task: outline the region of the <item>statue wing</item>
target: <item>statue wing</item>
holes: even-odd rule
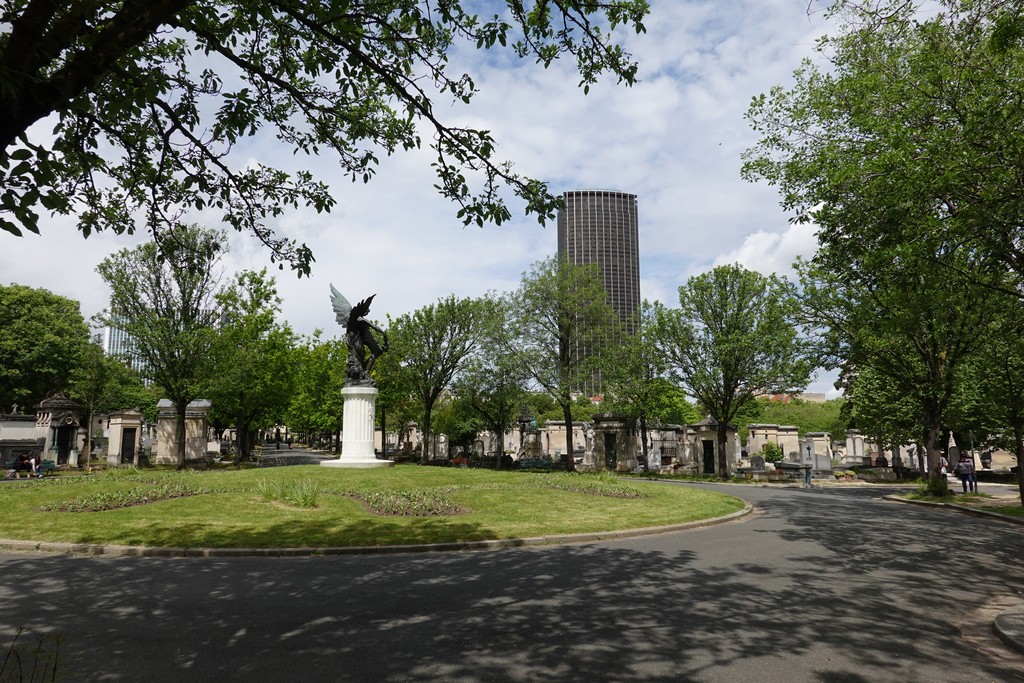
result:
[[[372,300],[375,296],[375,294],[361,301],[353,307],[352,307],[350,315],[356,319],[364,317],[368,314]]]
[[[346,298],[333,287],[333,284],[330,285],[331,293],[331,300],[332,306],[336,314],[336,319],[339,324],[343,326],[347,326],[353,307]]]

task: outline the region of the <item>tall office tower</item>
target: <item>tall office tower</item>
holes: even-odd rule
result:
[[[119,316],[115,315],[111,317],[114,324],[104,328],[102,344],[104,352],[109,356],[117,357],[143,375],[147,365],[137,351],[134,338],[118,326]],[[148,386],[150,380],[144,380]]]
[[[630,331],[634,332],[632,315],[640,310],[638,223],[637,199],[635,194],[602,190],[576,190],[564,193],[564,206],[558,213],[557,224],[558,256],[576,265],[597,264],[611,305]]]

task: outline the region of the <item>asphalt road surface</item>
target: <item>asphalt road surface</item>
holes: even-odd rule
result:
[[[0,635],[7,644],[20,626],[22,642],[60,643],[58,680],[83,681],[635,681],[808,681],[865,682],[1024,681],[1024,660],[992,637],[991,620],[1000,608],[1024,601],[1024,526],[883,501],[880,489],[776,489],[724,486],[720,489],[754,502],[757,512],[741,521],[695,530],[610,542],[470,552],[304,558],[156,559],[0,554]]]

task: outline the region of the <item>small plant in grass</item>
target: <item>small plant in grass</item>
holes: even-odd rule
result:
[[[35,647],[28,651],[26,646],[18,645],[18,641],[24,630],[19,627],[0,664],[0,681],[8,682],[23,681],[57,681],[57,668],[59,652],[60,635],[52,636],[52,648],[47,642],[48,637],[44,635],[37,636]]]
[[[141,486],[123,490],[102,492],[96,494],[41,506],[41,511],[78,512],[92,512],[116,509],[139,505],[165,500],[209,493],[213,491],[186,482],[167,482],[157,486]]]
[[[309,478],[286,487],[283,498],[284,502],[293,506],[303,508],[315,508],[318,504],[319,489],[315,483]]]
[[[313,508],[318,506],[319,488],[312,480],[308,479],[295,483],[274,482],[263,478],[256,480],[255,489],[257,494],[265,500],[279,502],[295,507],[308,508]]]
[[[139,476],[140,470],[133,466],[124,466],[120,467],[115,467],[107,469],[98,475],[106,479],[119,480],[131,480]]]
[[[455,487],[441,487],[434,489],[422,489],[405,491],[363,492],[348,494],[362,501],[377,514],[389,516],[442,516],[460,514],[465,511],[446,495],[458,489]]]

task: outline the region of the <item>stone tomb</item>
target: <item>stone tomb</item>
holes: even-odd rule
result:
[[[594,430],[594,441],[593,446],[594,466],[597,471],[633,472],[638,466],[637,457],[638,436],[631,422],[619,416],[609,415],[598,415],[593,418]]]
[[[200,399],[188,404],[185,417],[185,461],[205,460],[207,450],[208,416],[211,405],[210,400]],[[178,427],[175,407],[169,399],[161,399],[158,403],[157,443],[155,464],[177,464],[177,452],[176,448]]]
[[[142,413],[136,410],[124,410],[111,413],[109,417],[109,437],[106,462],[110,466],[116,466],[122,464],[132,464],[136,466],[140,465],[140,460],[142,437]]]

